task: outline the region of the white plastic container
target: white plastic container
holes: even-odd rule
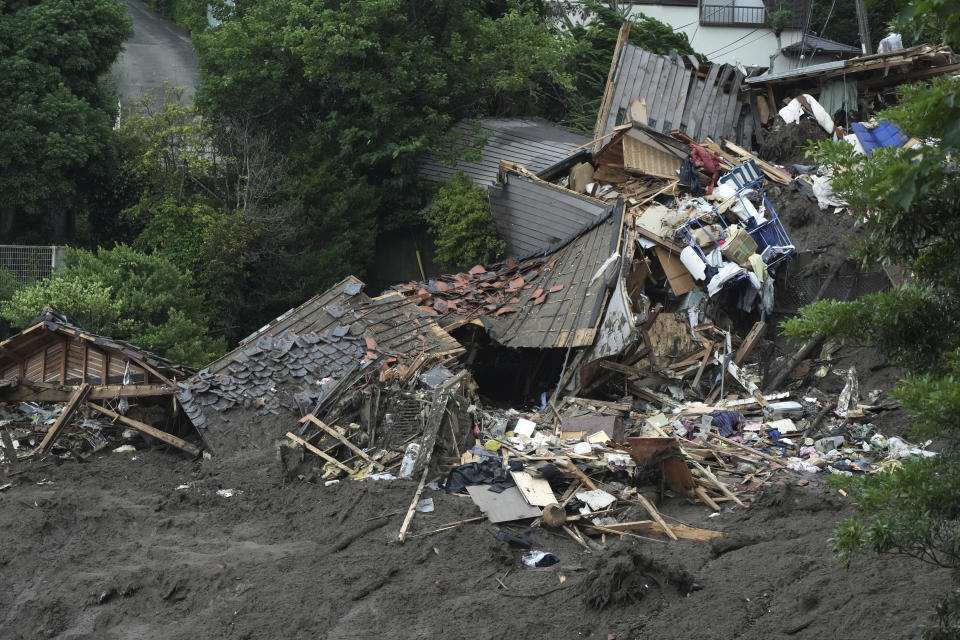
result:
[[[681,262],[690,273],[696,280],[705,280],[706,265],[697,252],[693,247],[687,246],[681,251],[680,256]]]
[[[403,478],[411,476],[420,451],[420,444],[415,442],[408,444],[400,466],[398,477]]]

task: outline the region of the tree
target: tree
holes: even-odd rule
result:
[[[225,340],[210,338],[206,327],[211,318],[208,303],[196,290],[192,276],[164,258],[144,254],[122,244],[110,250],[101,249],[96,253],[80,249],[69,249],[66,268],[60,273],[33,285],[17,289],[9,299],[0,303],[0,314],[16,326],[23,327],[39,314],[45,306],[50,306],[87,330],[126,340],[180,363],[195,366],[207,364],[226,350]]]
[[[845,142],[824,141],[812,151],[816,158],[834,168],[833,188],[849,202],[855,214],[864,221],[866,236],[856,251],[861,260],[903,264],[915,275],[911,283],[848,303],[822,301],[801,309],[801,316],[785,323],[785,332],[802,339],[822,330],[852,341],[874,345],[906,371],[893,395],[913,417],[912,431],[917,439],[937,439],[945,448],[937,457],[904,460],[898,469],[864,478],[841,480],[856,502],[857,518],[839,525],[832,543],[843,559],[865,552],[905,554],[935,565],[953,568],[958,584],[938,605],[939,628],[927,630],[927,638],[960,637],[960,452],[957,447],[960,442],[960,227],[955,223],[960,212],[960,173],[953,154],[960,145],[960,78],[945,77],[926,84],[901,87],[901,105],[877,115],[897,123],[905,133],[928,142],[918,151],[895,147],[876,150],[868,157],[856,156]],[[906,15],[922,6],[949,28],[945,36],[958,42],[960,22],[943,0],[931,0],[911,6]]]
[[[0,231],[9,236],[23,228],[38,227],[48,215],[55,238],[72,234],[72,210],[91,193],[85,186],[104,184],[103,176],[117,163],[111,128],[113,105],[106,103],[100,81],[118,55],[123,41],[131,34],[131,22],[124,5],[113,0],[16,0],[0,4],[0,111],[3,121],[0,134]]]
[[[574,80],[573,89],[564,94],[565,108],[563,123],[588,135],[592,133],[603,95],[612,58],[622,24],[628,20],[632,21],[629,43],[657,54],[666,55],[672,50],[683,56],[694,52],[685,33],[676,31],[668,25],[642,13],[632,14],[633,6],[628,4],[622,6],[614,2],[608,7],[593,0],[580,3],[561,2],[560,9],[561,36],[570,42],[569,64]],[[578,11],[584,22],[576,22],[569,17]]]
[[[464,268],[479,264],[489,264],[499,257],[505,249],[505,243],[498,237],[492,218],[486,189],[476,184],[462,171],[458,171],[448,182],[440,186],[425,212],[425,216],[436,241],[436,259],[444,264]]]

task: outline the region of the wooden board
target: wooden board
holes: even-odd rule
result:
[[[83,384],[75,389],[68,402],[55,422],[49,429],[39,446],[37,450],[42,453],[47,451],[54,443],[65,425],[67,424],[89,392],[90,388],[88,384]]]
[[[201,454],[201,450],[196,446],[182,439],[142,422],[126,417],[104,407],[88,401],[87,405],[91,408],[140,432],[155,438],[193,455],[197,456]]]
[[[680,296],[687,293],[695,288],[695,283],[693,278],[681,261],[678,253],[673,253],[659,246],[654,249],[669,281],[671,287],[675,295]]]
[[[754,325],[743,341],[740,347],[737,351],[733,359],[734,364],[740,365],[744,359],[748,357],[756,344],[764,334],[767,326],[766,322],[758,321]]]
[[[518,487],[512,487],[500,493],[491,492],[488,485],[474,485],[466,487],[468,493],[473,501],[492,523],[507,522],[527,518],[535,518],[541,516],[541,509],[527,503]]]
[[[670,528],[678,538],[684,539],[688,539],[706,542],[718,537],[726,536],[724,532],[696,528],[677,524],[672,524]],[[635,521],[629,522],[606,525],[606,528],[618,531],[632,531],[641,530],[661,534],[665,533],[661,526],[657,523],[652,521]],[[587,525],[585,527],[588,531],[591,527]]]
[[[522,495],[528,504],[533,506],[544,507],[550,504],[554,504],[558,502],[547,480],[541,477],[535,477],[524,471],[511,471],[511,475],[516,483]]]

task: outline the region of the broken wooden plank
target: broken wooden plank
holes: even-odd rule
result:
[[[341,469],[351,475],[357,472],[353,469],[352,469],[335,458],[296,435],[291,432],[287,432],[286,437],[295,442],[302,445],[308,450]]]
[[[417,505],[419,501],[426,483],[429,471],[429,466],[425,465],[421,479],[412,500],[398,535],[398,541],[402,543],[405,541],[407,531],[411,523],[416,510]]]
[[[584,406],[595,406],[623,412],[632,410],[632,404],[628,403],[621,403],[570,396],[567,396],[564,401]]]
[[[733,363],[739,366],[750,354],[757,343],[761,339],[765,332],[767,327],[767,323],[763,321],[757,321],[754,325],[741,344],[733,358]]]
[[[90,390],[90,386],[85,383],[77,387],[72,394],[68,402],[55,422],[49,429],[37,449],[38,452],[43,453],[47,452],[54,443],[65,425],[67,424],[88,394]]]
[[[779,459],[727,438],[715,433],[710,433],[709,438],[715,438],[729,445],[733,446],[758,457],[781,466],[785,466],[787,462],[783,459]]]
[[[526,502],[533,506],[545,507],[556,504],[557,500],[547,480],[541,477],[534,477],[525,471],[511,471],[510,473]]]
[[[336,439],[364,460],[372,465],[377,469],[383,469],[383,465],[369,457],[364,451],[351,442],[338,431],[330,427],[318,419],[312,414],[308,414],[300,421],[308,420]]]
[[[647,400],[660,403],[675,408],[681,408],[683,404],[664,394],[647,389],[639,387],[638,388],[634,383],[631,388],[635,394]]]
[[[720,506],[707,494],[705,489],[701,486],[697,486],[694,490],[696,496],[707,505],[716,512],[720,512],[721,510]]]
[[[598,490],[598,487],[594,481],[581,470],[568,458],[558,459],[558,461],[562,466],[570,471],[591,490]]]
[[[726,536],[725,532],[697,528],[679,524],[675,524],[670,526],[678,538],[707,542],[715,538]],[[644,520],[605,525],[605,528],[615,532],[641,530],[647,531],[653,533],[663,534],[664,532],[661,525],[652,521]]]
[[[744,148],[729,140],[724,139],[723,144],[732,151],[744,160],[748,160],[753,159],[764,174],[772,180],[782,184],[787,184],[791,182],[793,178],[790,174],[759,158]]]
[[[697,469],[717,488],[725,495],[740,506],[747,507],[736,495],[707,468],[695,461],[691,460],[690,463]]]
[[[11,402],[17,401],[34,402],[68,402],[77,386],[66,386],[55,384],[23,381],[11,389],[0,392],[4,401]],[[87,400],[111,400],[121,397],[173,396],[176,392],[176,388],[166,384],[138,384],[136,385],[91,385]]]
[[[155,438],[195,456],[199,456],[202,452],[200,448],[180,438],[142,422],[124,416],[104,407],[88,401],[87,406],[140,432]]]
[[[623,374],[629,377],[637,378],[645,376],[649,374],[649,371],[645,369],[639,369],[614,362],[605,360],[599,360],[597,364],[599,367]]]
[[[646,497],[641,494],[637,494],[637,499],[644,508],[649,514],[661,527],[668,537],[674,540],[678,539],[677,535],[673,532],[670,526],[665,522],[657,509]]]

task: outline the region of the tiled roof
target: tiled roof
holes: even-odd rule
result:
[[[489,268],[478,266],[468,272],[442,276],[428,282],[397,285],[394,289],[418,300],[420,307],[449,329],[473,321],[481,322],[493,339],[505,346],[540,348],[591,345],[606,302],[607,285],[602,273],[597,275],[612,254],[618,250],[622,230],[624,206],[620,203],[602,216],[597,218],[575,235],[535,255],[519,261],[513,258]]]

